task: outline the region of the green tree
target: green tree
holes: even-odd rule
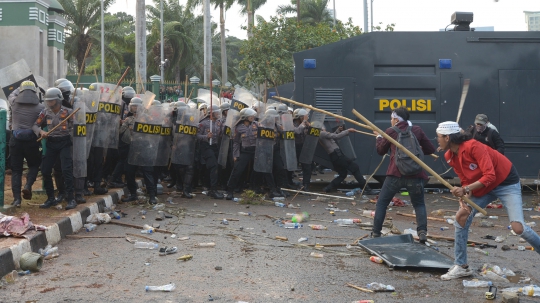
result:
[[[240,64],[240,68],[247,70],[246,81],[251,84],[260,84],[268,81],[272,86],[276,86],[293,81],[293,53],[324,45],[361,34],[361,29],[357,26],[353,26],[351,18],[345,25],[340,21],[336,22],[336,27],[333,29],[327,25],[321,23],[314,25],[310,25],[298,24],[295,19],[291,19],[282,17],[271,17],[270,21],[266,22],[265,21],[259,22],[257,27],[253,29],[253,37],[244,43],[241,49],[241,53],[244,57]]]
[[[240,12],[243,15],[247,15],[248,17],[248,27],[247,25],[248,36],[249,38],[252,34],[252,30],[254,27],[254,21],[255,11],[257,10],[265,4],[269,0],[238,0],[237,3],[241,5],[242,8]]]
[[[329,0],[300,0],[300,21],[305,24],[314,25],[320,23],[333,24],[333,18],[329,11],[327,7]],[[278,6],[277,13],[285,15],[294,13],[296,20],[297,10],[296,0],[291,0],[291,5],[282,5]]]
[[[101,0],[58,0],[64,9],[64,17],[68,22],[66,29],[65,59],[72,64],[76,62],[78,73],[78,68],[82,67],[82,74],[84,74],[86,66],[82,66],[82,64],[86,50],[89,44],[93,43],[88,56],[92,58],[93,54],[99,54],[101,47]],[[122,54],[119,50],[112,47],[112,45],[121,46],[125,45],[124,35],[117,29],[126,22],[125,18],[120,17],[118,18],[108,18],[104,24],[104,29],[106,62],[107,66],[118,68],[122,62]],[[103,0],[105,9],[110,7],[114,0]]]

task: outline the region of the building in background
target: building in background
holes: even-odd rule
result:
[[[530,31],[540,31],[540,11],[524,11],[525,15],[525,21],[527,25],[527,30]]]
[[[64,10],[57,0],[0,0],[0,68],[8,66],[19,60],[24,59],[34,75],[43,77],[51,85],[56,79],[66,77],[66,63],[64,59],[65,29],[67,21],[60,15]]]

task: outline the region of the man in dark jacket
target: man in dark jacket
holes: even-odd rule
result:
[[[390,163],[387,170],[386,177],[377,201],[372,232],[372,237],[380,237],[383,223],[386,213],[386,209],[396,193],[400,192],[400,188],[406,188],[409,193],[416,215],[418,235],[421,243],[425,243],[427,239],[427,214],[424,199],[424,182],[428,179],[427,175],[423,170],[419,173],[415,175],[403,176],[400,172],[395,163],[394,159],[396,155],[396,146],[376,132],[374,132],[377,136],[376,142],[377,154],[384,155],[391,149]],[[395,108],[391,115],[391,127],[384,132],[397,141],[398,134],[392,127],[396,126],[402,131],[407,130],[409,126],[408,121],[410,115],[405,107]],[[410,130],[417,140],[422,150],[424,155],[432,154],[436,149],[420,127],[415,125]]]
[[[475,126],[470,128],[469,131],[474,139],[484,144],[489,146],[504,155],[505,147],[504,142],[497,130],[492,128],[487,125],[489,124],[488,117],[484,114],[478,114],[475,119]]]

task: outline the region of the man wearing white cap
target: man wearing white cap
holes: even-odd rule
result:
[[[510,223],[513,231],[527,241],[540,254],[540,237],[530,227],[525,224],[522,208],[522,202],[520,180],[517,170],[509,160],[502,154],[475,140],[471,140],[470,134],[460,132],[460,127],[456,122],[448,121],[439,124],[437,131],[437,140],[440,148],[446,151],[445,159],[454,170],[460,179],[462,187],[454,187],[451,191],[454,196],[460,197],[467,196],[481,208],[486,207],[490,202],[499,198],[507,210]],[[455,229],[455,265],[445,274],[440,277],[443,281],[472,275],[473,271],[469,267],[467,263],[467,250],[468,230],[477,211],[466,205],[460,198],[460,208],[456,214]]]

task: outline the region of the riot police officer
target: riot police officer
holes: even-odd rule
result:
[[[307,133],[307,128],[309,124],[305,118],[308,113],[305,109],[300,108],[293,111],[293,124],[295,128],[295,143],[297,159],[300,156],[302,149],[305,137]],[[302,191],[309,191],[310,184],[312,172],[312,165],[310,164],[301,163],[303,179]]]
[[[94,189],[93,194],[102,195],[109,191],[105,188],[101,188],[100,184],[102,177],[103,161],[105,150],[104,148],[100,147],[93,146],[94,141],[92,144],[87,162],[87,182],[85,182],[85,195],[90,195],[93,193],[87,189],[89,183],[93,184]],[[97,91],[99,86],[98,83],[92,83],[89,87],[89,91]],[[94,137],[96,136],[96,132],[94,133]],[[95,128],[93,130],[97,131]]]
[[[199,142],[201,154],[201,160],[204,161],[208,175],[208,179],[210,182],[210,190],[208,194],[211,197],[215,199],[222,199],[223,195],[217,191],[218,179],[218,165],[217,161],[219,150],[219,144],[218,139],[221,138],[222,132],[221,114],[219,106],[215,105],[208,109],[208,115],[200,121],[197,137]]]
[[[60,160],[65,184],[67,204],[65,210],[74,209],[77,205],[74,199],[73,190],[73,172],[71,150],[71,134],[73,123],[72,119],[62,123],[55,131],[48,133],[42,130],[41,127],[46,125],[50,130],[69,116],[71,110],[61,105],[63,98],[61,91],[57,88],[51,88],[46,91],[44,99],[47,107],[41,112],[32,128],[35,134],[39,134],[47,140],[46,147],[46,152],[43,159],[42,168],[42,172],[44,184],[48,199],[39,208],[47,208],[54,206],[60,202],[54,198],[54,189],[51,175],[53,167],[58,158]]]
[[[28,166],[27,181],[22,192],[24,199],[30,200],[32,197],[32,186],[36,179],[41,161],[40,143],[36,142],[37,137],[32,130],[33,125],[40,113],[44,108],[36,94],[37,90],[35,84],[28,80],[21,83],[18,96],[10,103],[11,113],[11,123],[12,135],[9,142],[12,174],[12,180],[11,184],[14,200],[11,204],[20,208],[21,202],[21,194],[23,163],[25,158]]]

